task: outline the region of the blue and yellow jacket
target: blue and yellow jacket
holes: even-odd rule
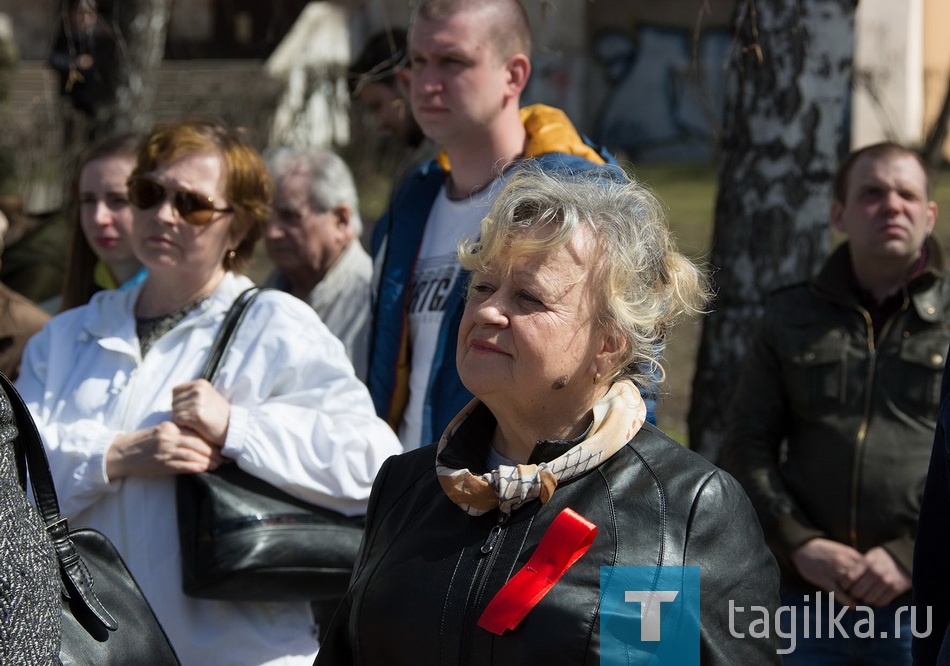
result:
[[[388,210],[375,226],[372,247],[374,262],[374,314],[370,337],[369,373],[367,381],[378,415],[398,430],[409,397],[408,380],[411,367],[407,310],[411,281],[430,210],[449,171],[448,157],[442,152],[434,159],[424,164],[409,175],[392,198]],[[457,334],[464,305],[464,286],[468,275],[463,272],[451,288],[430,375],[424,409],[422,441],[411,448],[436,441],[450,421],[473,398],[458,377],[455,361]],[[520,110],[528,137],[525,150],[525,159],[535,159],[543,168],[581,170],[617,162],[612,156],[579,134],[562,110],[542,105],[533,105]],[[648,401],[649,419],[653,423],[653,401]]]

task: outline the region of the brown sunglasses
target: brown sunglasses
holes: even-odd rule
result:
[[[150,209],[162,203],[171,195],[172,204],[179,215],[186,223],[196,226],[204,226],[210,223],[214,217],[215,213],[232,212],[234,208],[215,208],[213,198],[186,190],[174,190],[147,176],[136,176],[129,179],[127,183],[129,201],[136,207],[143,210]]]

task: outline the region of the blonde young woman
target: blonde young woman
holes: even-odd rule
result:
[[[97,291],[133,285],[144,277],[143,266],[133,252],[130,238],[133,216],[125,184],[133,170],[142,136],[134,133],[124,133],[101,139],[90,146],[81,156],[69,187],[67,213],[71,236],[62,293],[59,300],[52,299],[42,305],[49,311],[66,310],[87,303]]]

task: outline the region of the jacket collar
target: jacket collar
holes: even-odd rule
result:
[[[97,293],[86,307],[91,309],[91,313],[84,318],[83,333],[98,339],[100,344],[107,348],[131,352],[132,348],[138,349],[134,308],[145,283],[140,283],[131,288],[101,291]],[[217,317],[211,318],[200,317],[207,312],[226,312],[240,293],[252,284],[248,278],[227,272],[215,291],[196,308],[181,324],[217,327],[219,323]]]
[[[632,438],[645,422],[646,408],[638,389],[630,381],[621,380],[612,384],[604,396],[592,405],[593,421],[580,441],[540,442],[534,447],[531,458],[536,459],[553,455],[557,457],[536,463],[510,465],[502,464],[495,470],[477,471],[485,469],[488,447],[496,419],[476,397],[449,425],[438,444],[436,456],[436,470],[442,489],[451,500],[470,515],[477,516],[497,508],[507,515],[525,503],[537,499],[543,504],[549,500],[559,483],[566,482],[585,474],[606,461]]]
[[[540,104],[520,108],[520,115],[527,134],[524,157],[531,158],[553,153],[559,153],[579,156],[595,164],[604,164],[605,160],[598,152],[585,142],[565,113],[560,109]],[[443,149],[435,159],[444,171],[450,171],[449,158]]]
[[[457,469],[468,468],[479,473],[484,472],[490,444],[496,424],[495,417],[483,403],[477,402],[468,417],[462,422],[438,457],[440,463]],[[534,465],[550,461],[564,454],[585,439],[591,430],[589,426],[579,437],[568,440],[544,440],[538,441],[527,464]]]
[[[362,248],[359,238],[354,237],[341,252],[322,278],[314,286],[307,295],[307,302],[313,305],[319,302],[319,295],[324,294],[332,295],[333,299],[350,284],[355,273],[359,271],[361,255],[366,255]],[[279,270],[275,269],[264,282],[264,286],[274,288],[287,293],[292,293],[292,286],[285,274]]]
[[[927,249],[927,262],[923,269],[908,282],[905,289],[919,317],[924,321],[931,322],[941,321],[944,317],[944,308],[938,287],[945,271],[943,253],[940,245],[932,236],[924,242]],[[845,304],[859,306],[859,297],[853,285],[854,280],[848,241],[844,242],[833,251],[812,283],[813,289],[819,294]]]

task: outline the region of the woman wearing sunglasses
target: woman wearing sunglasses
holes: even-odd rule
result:
[[[146,595],[184,664],[311,664],[318,646],[308,604],[221,602],[186,597],[182,591],[174,476],[211,470],[228,461],[300,498],[353,516],[364,512],[371,484],[383,460],[400,449],[394,434],[375,414],[368,392],[355,377],[342,345],[304,302],[277,291],[264,292],[253,304],[233,339],[215,386],[197,378],[227,309],[252,282],[238,273],[247,263],[268,218],[271,183],[260,157],[237,133],[222,125],[198,120],[156,127],[145,140],[127,187],[133,208],[132,247],[147,271],[145,281],[130,290],[100,292],[85,306],[59,314],[28,344],[19,385],[45,441],[62,507],[71,525],[96,527],[112,539]]]

